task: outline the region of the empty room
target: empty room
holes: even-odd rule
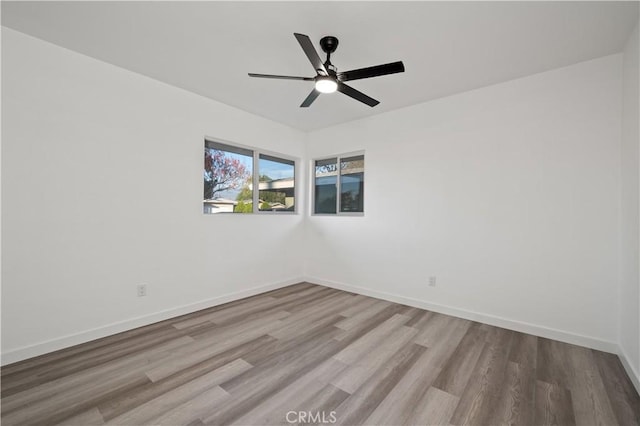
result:
[[[3,425],[500,425],[640,425],[640,218],[639,1],[444,1],[282,1],[1,1],[1,421]]]

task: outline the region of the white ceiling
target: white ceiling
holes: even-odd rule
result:
[[[2,1],[2,25],[293,127],[304,130],[316,129],[618,52],[638,20],[638,2],[226,2],[10,2]],[[313,82],[255,79],[247,77],[247,72],[313,76],[314,71],[294,37],[293,32],[307,33],[316,44],[323,35],[336,35],[341,43],[331,60],[341,71],[400,60],[404,61],[406,73],[350,82],[353,87],[379,100],[381,105],[371,108],[339,93],[321,96],[309,109],[298,108],[312,88]]]

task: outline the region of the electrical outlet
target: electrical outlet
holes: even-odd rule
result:
[[[434,276],[430,276],[428,281],[428,285],[432,287],[435,287],[436,285],[436,277]]]
[[[137,295],[138,297],[142,297],[147,295],[147,285],[145,284],[139,284],[137,287]]]

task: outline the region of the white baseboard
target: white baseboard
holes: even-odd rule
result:
[[[8,351],[1,355],[1,365],[5,365],[48,353],[122,332],[200,310],[219,305],[258,294],[299,283],[305,280],[298,277],[275,283],[257,286],[241,291],[227,294],[195,303],[175,307],[151,314],[133,318],[61,337]]]
[[[618,356],[622,364],[634,386],[637,392],[640,394],[640,374],[633,366],[630,362],[623,348],[619,346]]]
[[[617,354],[636,388],[640,394],[640,377],[629,361],[623,350],[615,343],[527,323],[439,304],[432,303],[422,300],[369,289],[314,277],[298,277],[279,282],[254,287],[238,292],[231,293],[191,304],[180,306],[155,313],[118,322],[12,350],[2,354],[0,364],[5,365],[104,337],[175,317],[269,291],[299,283],[304,281],[402,304],[488,324],[504,328]]]
[[[436,312],[483,323],[507,329],[534,335],[612,353],[619,354],[619,348],[617,343],[602,340],[587,336],[567,332],[533,324],[518,321],[487,314],[434,303],[418,299],[393,294],[323,279],[316,277],[305,277],[304,281],[389,301]]]

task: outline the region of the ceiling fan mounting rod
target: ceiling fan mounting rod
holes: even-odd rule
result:
[[[326,36],[320,39],[320,45],[322,49],[327,55],[326,60],[324,64],[327,71],[330,76],[335,76],[337,70],[331,63],[330,59],[331,55],[338,47],[339,41],[336,37],[332,36]]]

